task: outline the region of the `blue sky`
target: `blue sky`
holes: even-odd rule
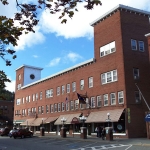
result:
[[[83,4],[78,5],[78,12],[74,15],[73,19],[68,18],[67,24],[61,24],[58,18],[59,14],[54,15],[50,15],[48,11],[41,12],[39,25],[35,29],[36,33],[30,33],[27,35],[23,35],[21,36],[17,47],[14,47],[14,50],[16,50],[17,58],[16,60],[12,60],[12,66],[8,67],[5,66],[5,62],[0,58],[0,70],[3,70],[8,76],[12,82],[7,85],[6,89],[11,91],[15,91],[15,70],[23,64],[30,65],[43,68],[42,73],[42,78],[46,77],[52,74],[60,71],[70,67],[94,57],[94,39],[93,27],[90,26],[90,23],[117,5],[122,4],[147,11],[150,11],[149,0],[106,0],[102,0],[102,6],[97,6],[92,10],[87,11],[83,6]],[[0,5],[0,15],[6,15],[9,17],[13,17],[17,9],[15,4],[15,0],[8,0],[11,5],[3,7],[5,6]],[[22,1],[27,2],[30,0],[19,0],[20,3]],[[37,0],[32,0],[32,2],[35,1]]]

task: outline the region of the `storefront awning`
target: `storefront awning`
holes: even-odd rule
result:
[[[108,117],[107,114],[108,112],[110,115],[110,117],[109,117],[111,120],[111,122],[118,122],[119,119],[124,109],[125,108],[122,109],[108,110],[103,111],[91,112],[86,121],[85,122],[85,123],[98,122],[107,122]]]
[[[72,114],[60,115],[59,117],[54,124],[57,125],[58,125],[62,124],[61,119],[64,117],[66,120],[65,124],[71,124],[72,119],[75,117],[79,118],[78,117],[82,114],[80,113],[76,113],[78,114]]]
[[[25,120],[15,120],[14,119],[13,124],[19,124],[25,122]]]
[[[56,120],[58,117],[51,117],[47,118],[44,122],[46,125],[46,123],[50,123]]]
[[[40,126],[42,123],[42,119],[43,119],[43,124],[44,122],[47,118],[40,118],[36,118],[32,123],[31,127],[32,126]]]
[[[36,118],[30,118],[32,119],[28,119],[19,125],[23,126],[32,126],[32,124],[35,119]]]

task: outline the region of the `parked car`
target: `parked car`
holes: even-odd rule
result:
[[[12,135],[13,137],[13,133],[19,131],[17,129],[13,129],[12,131],[11,129],[8,135],[11,139]]]
[[[4,127],[6,128],[1,128],[0,130],[0,134],[1,136],[8,135],[10,130],[8,127]]]
[[[18,129],[17,131],[13,132],[12,136],[13,136],[15,140],[17,137],[25,138],[26,137],[33,137],[33,132],[30,131],[25,129]]]

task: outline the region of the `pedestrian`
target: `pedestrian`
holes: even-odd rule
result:
[[[102,127],[100,125],[99,127],[99,137],[101,137],[102,131]]]
[[[106,132],[104,126],[102,129],[102,135],[101,133],[102,137],[102,140],[106,139],[105,138]]]
[[[97,137],[99,137],[99,130],[98,126],[96,126],[95,131],[97,133]]]

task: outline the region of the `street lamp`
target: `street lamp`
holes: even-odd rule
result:
[[[84,127],[84,124],[87,118],[84,116],[80,117],[79,117],[82,122],[82,127]]]
[[[64,128],[64,122],[65,124],[66,120],[64,117],[61,119],[62,125]]]
[[[109,126],[109,122],[111,121],[110,117],[110,113],[107,113],[108,120],[107,118],[106,120],[108,123],[108,128]]]
[[[7,122],[6,120],[6,128],[7,126],[8,120]]]

